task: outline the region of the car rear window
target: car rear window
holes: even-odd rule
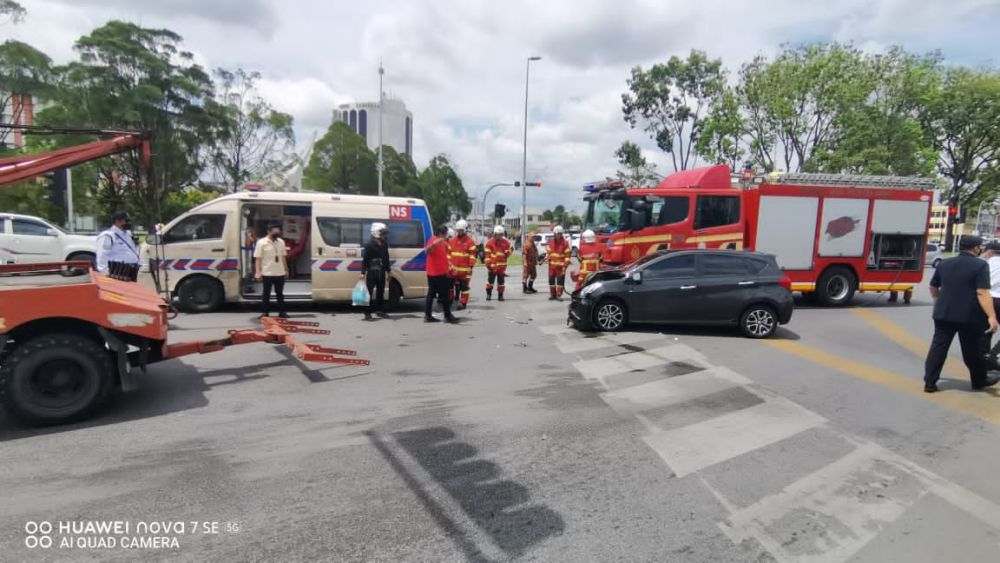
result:
[[[707,254],[700,257],[702,274],[708,276],[740,276],[752,273],[748,261],[737,255]]]

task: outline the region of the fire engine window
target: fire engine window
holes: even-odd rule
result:
[[[195,214],[184,218],[163,235],[162,239],[165,244],[181,242],[222,239],[226,218],[226,214]]]
[[[686,220],[689,212],[689,197],[678,197],[665,197],[661,207],[658,209],[657,225],[667,225],[682,222]]]
[[[694,226],[695,230],[735,224],[740,222],[739,196],[698,196]]]

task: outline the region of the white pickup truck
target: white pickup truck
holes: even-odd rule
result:
[[[42,219],[37,217],[0,212],[0,257],[6,256],[21,264],[64,261],[69,260],[87,260],[94,262],[96,249],[96,235],[84,235],[70,234]]]

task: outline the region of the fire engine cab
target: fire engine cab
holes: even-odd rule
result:
[[[792,281],[792,289],[832,307],[849,303],[857,291],[908,291],[921,281],[924,269],[926,233],[935,183],[930,179],[907,177],[792,173],[753,174],[748,170],[735,177],[726,164],[677,172],[651,188],[627,188],[617,181],[585,185],[586,226],[597,234],[596,243],[580,251],[600,253],[605,268],[626,265],[647,254],[663,250],[693,248],[751,249],[773,254]]]

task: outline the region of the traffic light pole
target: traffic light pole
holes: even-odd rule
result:
[[[66,169],[66,191],[67,213],[67,228],[70,233],[74,233],[75,231],[74,209],[73,205],[72,172],[72,168],[68,167]]]
[[[492,185],[488,187],[484,194],[482,198],[482,216],[480,222],[480,232],[482,235],[483,227],[485,226],[486,218],[486,200],[488,195],[494,188],[502,186],[514,187],[518,186],[521,182],[516,182],[512,183],[497,183]]]

